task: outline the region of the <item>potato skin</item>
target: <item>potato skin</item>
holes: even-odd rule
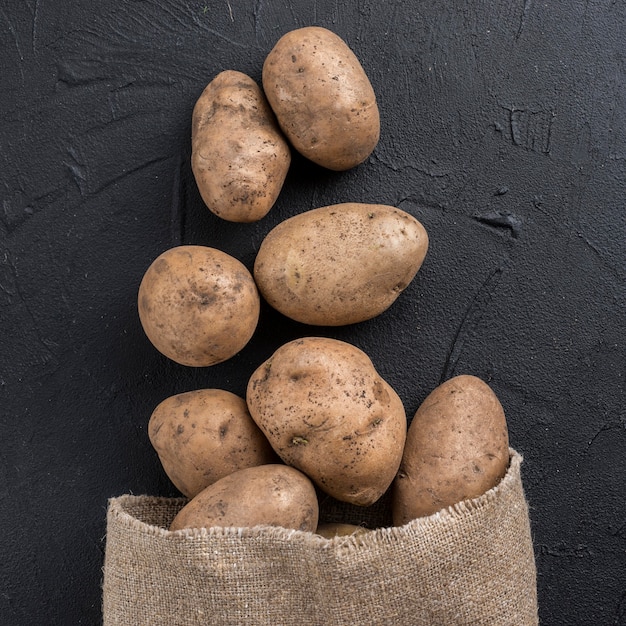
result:
[[[504,410],[495,394],[487,384],[477,377],[469,375],[459,375],[448,380],[432,391],[418,409],[409,427],[402,462],[392,490],[392,511],[394,525],[402,525],[416,518],[429,515],[464,500],[478,497],[499,483],[506,472],[509,462],[509,438]]]
[[[282,346],[252,374],[247,387],[247,402],[252,417],[265,434],[274,449],[284,462],[303,471],[324,491],[339,500],[366,507],[378,500],[392,482],[400,463],[406,434],[406,416],[402,402],[390,385],[379,376],[368,356],[355,346],[339,340],[317,337],[308,337],[294,340]]]
[[[321,27],[304,27],[287,33],[281,37],[265,59],[262,74],[262,82],[265,93],[283,131],[295,149],[310,160],[326,168],[337,171],[347,170],[361,163],[371,154],[378,142],[380,134],[380,118],[374,90],[363,68],[354,53],[342,39],[334,33]]]
[[[315,532],[319,535],[327,539],[332,539],[336,537],[351,536],[362,535],[369,532],[367,528],[360,526],[347,523],[340,523],[326,522],[328,523],[319,524]]]
[[[375,317],[390,307],[413,279],[421,266],[428,250],[428,235],[423,225],[410,214],[392,206],[358,203],[344,203],[314,209],[291,217],[280,223],[266,235],[258,251],[253,270],[254,277],[261,294],[270,305],[294,320],[311,325],[337,326],[360,322]]]
[[[243,469],[228,475],[206,488],[181,509],[172,522],[169,529],[173,531],[190,528],[233,527],[251,527],[259,525],[268,525],[312,532],[317,528],[319,509],[315,488],[309,479],[296,469],[280,464],[271,464]]]
[[[254,222],[264,217],[273,206],[281,190],[291,162],[290,148],[261,89],[253,79],[241,72],[226,70],[217,75],[205,88],[194,107],[192,117],[192,170],[200,193],[207,207],[220,218],[235,222]]]
[[[240,261],[220,250],[203,246],[184,245],[169,249],[154,260],[142,278],[138,293],[138,312],[143,329],[151,342],[161,353],[180,364],[195,367],[211,366],[226,360],[241,350],[251,338],[257,326],[260,308],[260,297],[252,275]]]
[[[158,455],[164,470],[174,485],[188,498],[192,498],[205,488],[227,475],[244,468],[279,462],[278,458],[249,413],[245,401],[237,395],[222,389],[200,389],[168,397],[155,408],[148,423],[149,438]]]

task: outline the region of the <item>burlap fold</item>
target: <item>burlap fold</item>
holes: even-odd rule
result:
[[[365,535],[327,540],[314,534],[269,527],[245,529],[205,529],[172,533],[165,529],[186,500],[126,495],[109,500],[103,587],[104,626],[265,625],[269,626],[312,625],[386,625],[399,626],[474,625],[521,626],[537,624],[536,572],[527,505],[520,475],[521,456],[512,449],[509,471],[499,485],[482,496],[400,527],[382,527]]]

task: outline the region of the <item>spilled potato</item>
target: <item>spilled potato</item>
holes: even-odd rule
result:
[[[235,222],[255,222],[265,216],[273,206],[283,186],[291,161],[290,148],[261,89],[251,77],[233,70],[225,70],[216,76],[206,87],[195,104],[192,116],[192,170],[202,198],[209,209],[220,218]]]
[[[315,533],[327,539],[332,539],[336,537],[358,536],[366,533],[370,531],[365,527],[353,524],[340,522],[326,522],[318,525]]]
[[[261,525],[276,526],[291,529],[313,532],[318,525],[319,509],[316,492],[312,483],[306,476],[294,468],[279,464],[271,464],[248,468],[232,473],[206,488],[181,509],[172,522],[169,529],[173,531],[190,528],[233,527],[251,527]]]
[[[310,325],[338,326],[360,322],[377,316],[390,307],[411,282],[422,265],[428,249],[428,235],[423,225],[413,216],[397,208],[384,205],[360,203],[343,203],[314,209],[288,218],[272,229],[263,240],[254,263],[253,274],[260,292],[270,305],[291,319]]]
[[[476,498],[497,485],[506,472],[509,462],[509,440],[505,414],[499,399],[489,386],[478,377],[469,375],[458,375],[443,383],[431,392],[419,407],[409,427],[403,457],[392,491],[392,512],[394,525],[402,525],[413,519],[431,514],[467,499]]]
[[[277,458],[269,443],[251,417],[244,400],[233,393],[220,389],[199,389],[168,397],[155,408],[148,423],[149,438],[158,455],[164,470],[172,482],[185,496],[192,498],[209,485],[229,474],[240,469],[277,462]]]
[[[369,357],[357,347],[342,341],[319,337],[307,337],[284,344],[252,374],[247,387],[247,401],[250,413],[282,460],[305,473],[324,491],[339,500],[366,507],[378,500],[392,482],[400,463],[406,434],[406,415],[402,402],[396,392],[378,373]]]
[[[281,37],[265,59],[262,74],[262,82],[265,93],[283,131],[295,149],[307,158],[321,166],[337,171],[347,170],[363,162],[376,147],[380,134],[380,117],[374,90],[362,66],[354,53],[338,35],[324,28],[310,26],[290,31]]]
[[[240,261],[220,250],[204,246],[182,245],[167,250],[154,260],[143,276],[138,292],[138,311],[143,330],[157,350],[179,364],[195,367],[211,366],[231,358],[249,342],[257,326],[260,309],[260,297],[252,275]]]

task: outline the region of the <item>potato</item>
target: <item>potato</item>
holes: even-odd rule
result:
[[[368,356],[355,346],[335,339],[316,337],[307,337],[284,344],[252,374],[247,387],[247,401],[250,413],[282,460],[304,472],[325,492],[339,500],[362,506],[369,505],[378,500],[392,482],[400,463],[406,432],[406,416],[402,402],[395,391],[377,372]]]
[[[261,525],[279,526],[286,528],[314,532],[317,526],[319,511],[317,497],[314,486],[306,476],[294,468],[279,464],[270,464],[261,466],[248,468],[232,473],[206,488],[181,509],[170,525],[170,531],[188,528],[235,527],[251,527]]]
[[[250,340],[257,326],[260,308],[260,297],[252,275],[240,261],[220,250],[203,246],[184,245],[169,249],[155,259],[143,276],[138,293],[138,308],[141,324],[148,338],[161,353],[180,364],[190,366],[210,366],[224,361],[238,353]]]
[[[294,216],[281,222],[267,234],[260,247],[254,265],[253,274],[260,292],[270,305],[292,319],[311,325],[337,326],[359,322],[375,317],[390,307],[415,276],[422,264],[428,249],[428,235],[422,224],[410,214],[391,206],[359,203],[343,203],[314,209]]]
[[[369,531],[365,527],[346,523],[338,523],[326,522],[328,523],[319,524],[315,532],[325,538],[330,539],[337,537],[362,535]]]
[[[378,142],[380,134],[380,118],[374,90],[363,68],[354,53],[338,35],[322,27],[306,27],[291,31],[281,37],[265,59],[262,74],[262,82],[265,93],[283,131],[295,149],[310,160],[331,170],[342,171],[360,164],[372,153]]]
[[[200,389],[167,397],[154,410],[149,420],[148,431],[149,438],[158,455],[164,470],[172,482],[185,496],[192,498],[209,485],[239,469],[278,462],[278,458],[267,440],[251,417],[244,400],[231,392],[219,389]]]
[[[467,499],[478,497],[499,483],[506,472],[509,462],[509,438],[504,411],[496,395],[487,384],[475,376],[460,375],[446,381],[431,392],[418,409],[409,427],[402,462],[392,490],[393,521],[395,525],[402,525],[413,519],[431,514]]]
[[[209,209],[220,218],[235,222],[253,222],[263,218],[275,203],[285,180],[291,161],[290,148],[261,89],[253,79],[240,72],[229,70],[220,73],[207,85],[195,105],[192,116],[192,170],[202,198]]]

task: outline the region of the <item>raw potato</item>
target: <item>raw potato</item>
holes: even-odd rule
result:
[[[378,142],[380,134],[380,118],[374,90],[363,68],[354,53],[341,38],[329,30],[319,27],[306,27],[291,31],[281,37],[268,55],[263,65],[262,80],[264,91],[283,131],[295,149],[307,158],[324,167],[338,171],[346,170],[360,164],[371,154]]]
[[[365,527],[346,523],[336,523],[328,522],[317,526],[316,533],[327,539],[346,536],[361,535],[369,531]]]
[[[390,307],[415,276],[422,264],[428,249],[428,235],[422,224],[415,217],[397,208],[379,204],[345,203],[314,209],[294,216],[280,223],[267,234],[258,252],[253,271],[260,292],[270,305],[292,319],[311,325],[337,326],[359,322],[375,317]]]
[[[317,497],[313,484],[306,476],[294,468],[279,464],[271,464],[240,470],[223,478],[205,489],[180,510],[172,522],[169,530],[173,531],[188,528],[234,527],[251,527],[259,525],[278,526],[291,529],[314,532],[317,526],[319,511]]]
[[[217,249],[201,246],[184,245],[169,249],[154,260],[146,272],[139,287],[138,306],[140,320],[147,337],[161,353],[180,364],[195,367],[210,366],[224,361],[238,353],[250,340],[257,326],[260,308],[260,297],[253,278],[247,268],[235,258]]]
[[[201,195],[208,208],[219,217],[232,222],[254,222],[265,216],[273,206],[281,190],[291,162],[290,148],[261,89],[253,79],[240,72],[229,70],[219,73],[206,87],[194,107],[192,118],[192,169]]]
[[[188,498],[192,498],[205,488],[227,475],[244,468],[279,462],[269,443],[251,417],[244,400],[231,392],[219,389],[200,389],[167,397],[154,410],[149,420],[148,429],[149,438],[158,455],[164,470],[174,485]]]
[[[448,380],[431,392],[418,409],[409,427],[403,458],[392,492],[393,521],[395,525],[402,525],[413,519],[431,514],[467,499],[478,497],[499,483],[506,472],[509,462],[509,438],[504,411],[496,395],[487,384],[475,376],[461,375]]]
[[[252,417],[265,434],[273,448],[286,463],[303,471],[324,491],[339,500],[366,507],[378,500],[392,482],[400,463],[406,434],[406,416],[402,402],[395,391],[376,371],[369,357],[355,346],[338,340],[318,337],[308,337],[289,342],[281,347],[253,373],[247,387],[247,402]]]

